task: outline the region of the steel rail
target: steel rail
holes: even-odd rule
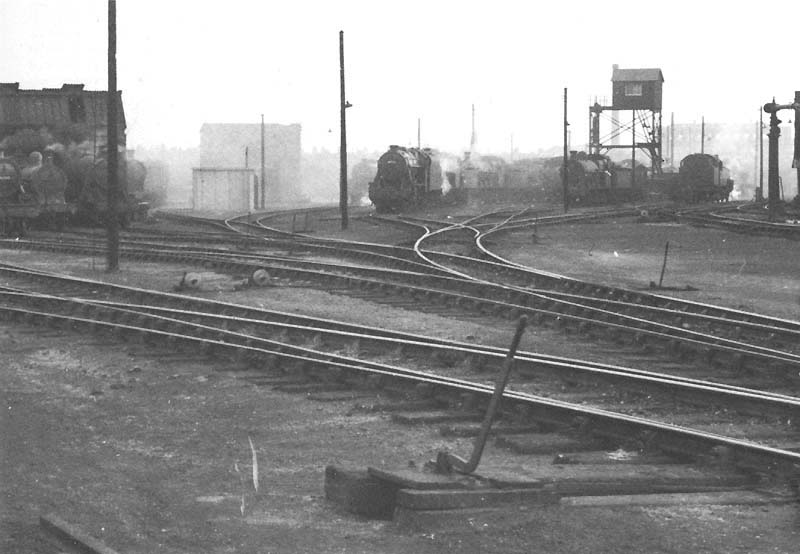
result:
[[[354,340],[375,342],[384,347],[398,347],[425,348],[431,350],[431,356],[446,352],[451,353],[456,352],[464,356],[477,355],[496,361],[504,358],[501,350],[478,345],[463,345],[451,342],[439,343],[414,338],[394,336],[389,337],[372,334],[370,328],[357,332],[318,326],[304,325],[227,315],[148,305],[140,305],[104,300],[56,296],[56,297],[138,313],[159,314],[186,322],[186,317],[207,321],[220,321],[214,328],[229,331],[232,326],[242,326],[252,330],[261,327],[275,328],[284,331],[298,331],[313,336],[325,334],[342,340]],[[523,369],[569,371],[575,373],[583,373],[589,376],[618,378],[644,385],[667,386],[674,390],[718,394],[730,400],[765,401],[789,410],[800,410],[800,398],[793,396],[726,384],[622,367],[556,357],[546,357],[535,353],[519,351],[517,359]],[[0,288],[14,292],[27,292],[20,289]]]
[[[331,279],[340,279],[346,284],[357,278],[364,286],[400,288],[407,291],[424,295],[438,295],[459,301],[491,306],[494,310],[501,310],[507,314],[527,313],[564,320],[570,320],[577,324],[600,325],[610,329],[642,334],[668,343],[678,339],[685,343],[701,348],[711,348],[735,354],[795,365],[800,364],[800,356],[701,333],[603,310],[596,308],[588,308],[597,315],[615,318],[625,322],[634,322],[645,327],[633,327],[623,324],[554,311],[524,304],[518,304],[488,299],[485,295],[475,296],[453,292],[451,288],[466,284],[453,279],[405,272],[388,272],[394,276],[402,276],[404,283],[393,283],[355,276],[301,269],[259,265],[240,262],[221,261],[212,257],[192,257],[186,256],[182,259],[191,259],[196,262],[211,265],[221,265],[231,269],[248,272],[266,268],[274,274],[288,271],[292,274],[311,279],[322,279],[329,283]],[[409,284],[405,281],[418,281],[432,278],[449,283],[440,289],[435,289]],[[366,271],[379,275],[387,273],[373,268],[366,269],[358,268],[362,272]],[[157,256],[157,253],[147,252],[143,256]],[[570,304],[576,308],[586,308],[576,304]],[[561,301],[562,305],[571,303]],[[544,298],[547,302],[553,299]]]
[[[387,364],[366,363],[362,360],[347,359],[326,354],[319,358],[309,355],[295,354],[309,350],[291,346],[292,353],[284,351],[287,345],[280,343],[280,349],[270,350],[245,344],[233,344],[225,341],[131,325],[92,320],[84,317],[76,317],[37,311],[24,308],[2,307],[3,312],[17,315],[28,321],[39,318],[45,321],[87,325],[94,328],[99,326],[113,331],[157,336],[170,340],[178,340],[201,345],[208,351],[217,348],[236,353],[274,356],[301,363],[313,363],[328,371],[341,370],[388,377],[417,384],[422,383],[443,387],[455,392],[472,392],[480,395],[486,400],[493,392],[494,386],[401,368]],[[686,427],[579,405],[525,393],[506,390],[503,395],[506,400],[522,406],[564,413],[571,417],[588,418],[600,424],[609,424],[615,428],[619,425],[641,432],[651,433],[650,438],[664,436],[671,440],[686,441],[696,441],[707,446],[723,446],[742,454],[790,464],[789,470],[796,474],[800,460],[800,453]]]

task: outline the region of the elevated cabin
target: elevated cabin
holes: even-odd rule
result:
[[[662,107],[662,91],[664,79],[661,70],[657,68],[629,69],[621,69],[614,64],[612,74],[612,110],[645,110],[660,111]]]

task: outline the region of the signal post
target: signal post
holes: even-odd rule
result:
[[[770,114],[770,120],[768,136],[768,207],[769,221],[777,221],[780,209],[778,204],[780,197],[779,172],[779,154],[778,149],[780,132],[779,125],[781,121],[777,116],[777,112],[786,109],[793,109],[795,113],[795,140],[793,162],[792,166],[798,170],[798,183],[800,183],[800,139],[798,131],[800,127],[798,120],[800,116],[800,91],[795,91],[795,101],[791,104],[776,104],[774,98],[772,102],[765,104],[763,108],[764,112]]]

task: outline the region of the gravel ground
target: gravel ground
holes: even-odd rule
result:
[[[53,552],[38,532],[37,517],[53,512],[123,552],[536,552],[559,553],[588,552],[796,552],[800,539],[800,513],[796,506],[685,506],[527,509],[468,513],[454,524],[439,522],[408,530],[392,522],[367,521],[342,513],[323,499],[325,465],[399,467],[422,463],[444,447],[468,453],[470,441],[444,439],[432,429],[401,428],[384,416],[352,410],[354,402],[317,402],[243,381],[244,368],[186,353],[172,353],[102,338],[0,324],[0,392],[3,404],[0,441],[2,475],[0,513],[4,552]],[[664,283],[699,287],[692,298],[798,318],[797,246],[708,230],[646,225],[623,222],[541,229],[538,242],[517,236],[503,252],[514,260],[577,276],[643,287],[659,275],[664,242],[670,239],[672,251]],[[510,324],[487,325],[412,312],[312,290],[280,287],[231,293],[229,277],[219,276],[199,295],[457,339],[504,345],[511,334]],[[121,272],[107,276],[99,259],[0,250],[5,261],[169,291],[190,267],[124,262]],[[602,360],[596,345],[577,343],[548,330],[530,329],[524,348]],[[250,439],[258,455],[260,492],[252,490]],[[487,462],[502,454],[489,447]]]

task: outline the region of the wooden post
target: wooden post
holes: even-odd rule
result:
[[[116,0],[109,0],[108,5],[108,79],[107,102],[107,214],[107,272],[113,272],[119,270],[119,230],[118,207],[119,188],[118,175],[118,149],[117,100],[118,102],[116,68]]]
[[[764,179],[763,154],[763,136],[764,132],[763,115],[763,109],[759,108],[760,117],[759,124],[759,190],[758,197],[759,201],[763,201],[764,197],[764,187],[763,189]]]
[[[564,212],[567,213],[569,206],[568,179],[568,122],[567,118],[568,94],[568,90],[565,86],[564,91],[564,100],[563,129],[563,156],[562,179],[563,196]]]
[[[340,126],[341,130],[340,143],[340,201],[341,223],[341,229],[346,230],[348,226],[347,163],[346,132],[346,108],[349,107],[345,97],[344,47],[343,30],[339,34],[340,56]]]
[[[260,183],[259,185],[261,189],[260,200],[260,209],[266,209],[266,191],[265,168],[265,132],[264,115],[261,113],[261,153],[261,166]],[[272,196],[275,197],[275,191]]]
[[[701,154],[704,154],[705,131],[704,117],[703,115],[701,118]]]
[[[635,190],[636,186],[636,141],[635,130],[636,114],[636,110],[633,110],[632,123],[632,150],[630,186],[631,186],[631,191]],[[616,194],[614,194],[615,201],[616,203]]]

